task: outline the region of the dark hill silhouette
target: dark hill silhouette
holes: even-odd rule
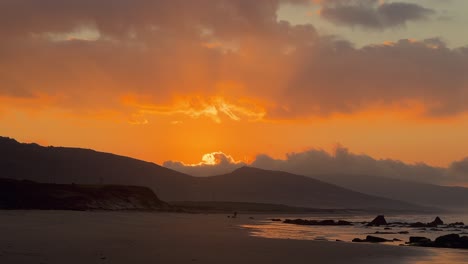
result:
[[[392,199],[407,201],[421,205],[427,206],[431,206],[456,210],[463,210],[468,211],[468,188],[460,187],[452,187],[436,185],[388,178],[364,175],[311,175],[313,178],[341,186],[345,188],[372,195],[376,195]]]
[[[57,184],[37,183],[30,181],[20,181],[9,179],[0,179],[0,209],[34,209],[57,210],[166,210],[170,208],[168,204],[158,199],[152,190],[146,187],[117,185],[88,185],[66,184]]]
[[[212,195],[215,199],[225,201],[237,201],[242,202],[255,201],[261,203],[280,203],[297,206],[320,208],[380,208],[384,207],[388,209],[399,210],[406,210],[415,209],[414,206],[408,203],[368,195],[349,190],[338,186],[304,176],[278,171],[273,171],[260,169],[249,167],[242,167],[230,173],[218,176],[199,178],[198,194],[213,191]]]
[[[228,174],[218,176],[202,178],[194,177],[165,168],[155,164],[117,155],[85,149],[57,147],[43,147],[36,144],[22,144],[12,139],[6,138],[0,138],[0,169],[2,178],[23,179],[46,183],[113,184],[144,186],[150,187],[163,201],[222,201],[283,204],[293,206],[324,208],[340,208],[363,209],[374,208],[400,210],[417,210],[423,208],[403,202],[363,194],[317,180],[306,177],[283,172],[270,171],[245,167]]]
[[[159,166],[155,164],[117,155],[87,149],[58,147],[43,147],[36,144],[23,144],[9,138],[0,137],[0,172],[2,178],[23,179],[46,183],[62,183],[67,184],[71,183],[90,184],[115,184],[145,186],[151,187],[162,200],[170,200],[179,199],[181,194],[185,193],[187,188],[193,180],[193,177]]]

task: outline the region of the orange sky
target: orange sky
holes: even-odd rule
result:
[[[32,2],[25,8],[15,4],[0,10],[0,17],[9,22],[1,24],[0,63],[0,134],[26,142],[37,142],[44,145],[85,147],[134,157],[161,164],[168,160],[198,163],[204,153],[219,151],[232,155],[235,160],[251,161],[261,152],[280,159],[287,153],[319,148],[331,151],[336,144],[344,145],[355,153],[365,153],[375,158],[387,158],[444,166],[468,156],[468,75],[468,48],[448,45],[441,29],[419,39],[411,35],[426,22],[436,23],[439,5],[421,7],[416,3],[414,16],[394,16],[380,20],[347,21],[326,1],[276,0],[244,2],[240,1],[199,2],[175,1],[129,1],[116,4],[110,12],[105,5],[70,4],[66,1],[57,1],[52,9]],[[315,9],[327,9],[334,17],[321,17],[319,13],[310,21],[294,22],[294,12],[310,12],[310,4]],[[370,42],[349,40],[339,34],[343,28],[356,28],[356,37],[368,33]],[[368,1],[372,17],[386,15],[378,13],[377,2]],[[406,36],[400,39],[391,39],[395,31]],[[391,38],[384,42],[372,42],[384,36]],[[282,12],[285,4],[296,8]]]
[[[27,103],[4,102],[1,117],[0,129],[3,135],[14,137],[21,141],[30,142],[37,142],[44,145],[57,145],[84,147],[131,156],[161,164],[167,160],[179,160],[188,163],[198,163],[203,154],[215,151],[222,151],[231,155],[237,160],[252,161],[257,154],[265,153],[277,158],[282,158],[287,153],[293,151],[302,151],[312,148],[322,148],[330,152],[336,143],[340,143],[356,153],[365,153],[376,158],[389,158],[398,159],[408,162],[425,162],[433,165],[446,166],[451,162],[465,157],[468,146],[468,139],[465,131],[468,131],[468,115],[447,119],[428,119],[419,117],[409,110],[401,111],[389,109],[376,109],[349,115],[341,115],[303,120],[233,120],[226,115],[219,113],[219,119],[210,116],[188,117],[184,114],[167,115],[163,114],[145,114],[137,117],[109,111],[96,114],[73,113],[57,108],[45,107],[41,109],[29,108]],[[140,124],[135,123],[136,119],[148,121]]]

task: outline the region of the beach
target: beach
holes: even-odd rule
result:
[[[253,224],[259,220],[243,215],[233,220],[222,214],[197,214],[134,212],[90,212],[68,211],[0,211],[0,223],[2,234],[0,238],[0,263],[128,263],[249,263],[429,263],[427,261],[436,259],[431,249],[380,245],[338,242],[259,238],[250,236],[248,230],[239,226]]]

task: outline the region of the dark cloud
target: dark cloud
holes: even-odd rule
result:
[[[458,180],[464,182],[462,181],[466,182],[468,177],[468,157],[462,160],[453,162],[449,167],[449,172],[451,176],[452,174],[454,178]]]
[[[403,26],[410,21],[423,20],[428,19],[431,15],[435,14],[435,11],[417,4],[400,2],[381,3],[377,0],[353,0],[349,1],[333,0],[321,1],[322,7],[320,11],[320,16],[337,25],[349,26],[353,27],[357,26],[374,29],[383,29]]]
[[[420,40],[403,40],[393,43],[370,45],[356,49],[353,44],[335,37],[319,35],[313,25],[293,25],[277,19],[276,13],[282,2],[301,3],[305,1],[252,1],[248,0],[222,1],[181,1],[119,0],[115,1],[3,0],[0,4],[0,96],[35,96],[44,95],[56,98],[52,102],[65,109],[104,108],[119,111],[149,109],[168,109],[175,96],[197,96],[201,98],[223,96],[228,103],[245,98],[264,103],[251,115],[269,119],[292,119],[343,113],[349,114],[373,106],[405,106],[409,101],[425,105],[424,115],[434,117],[460,114],[467,111],[468,77],[465,72],[468,67],[468,48],[451,49],[438,39]],[[129,106],[122,103],[121,96],[134,95],[136,103]],[[382,11],[388,17],[401,7],[388,6]],[[344,5],[345,1],[333,0],[334,7]],[[415,11],[405,11],[404,17],[412,16]],[[236,105],[230,108],[250,111]],[[168,112],[182,112],[169,108]]]
[[[341,175],[367,175],[427,183],[447,185],[462,184],[468,183],[468,158],[461,161],[455,161],[447,168],[431,166],[423,163],[409,164],[401,161],[388,159],[376,159],[370,156],[363,154],[357,154],[350,152],[346,147],[338,146],[333,153],[315,149],[302,152],[287,154],[285,159],[276,159],[264,154],[258,155],[254,161],[247,165],[263,169],[272,170],[284,171],[296,174],[309,176],[330,174]],[[204,164],[188,166],[178,162],[166,162],[163,166],[197,176],[209,176],[227,173],[246,164],[244,163],[234,163],[232,159],[228,159],[221,163],[210,165]]]

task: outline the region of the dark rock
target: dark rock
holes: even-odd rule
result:
[[[448,248],[453,248],[468,249],[468,236],[463,236],[461,237],[457,234],[449,234],[447,235],[441,236],[437,238],[436,238],[434,242],[426,238],[420,237],[410,237],[410,241],[409,244],[413,246],[431,247]]]
[[[368,224],[368,226],[374,226],[387,225],[387,221],[385,220],[384,215],[378,215],[375,219]]]
[[[385,227],[384,230],[391,230],[393,228],[387,227]]]
[[[411,244],[418,243],[423,243],[430,242],[432,241],[428,238],[424,237],[411,236],[409,239],[409,243]]]
[[[394,232],[387,232],[381,231],[377,231],[373,234],[397,234]]]
[[[341,220],[336,222],[333,220],[323,220],[319,221],[315,220],[295,219],[287,219],[283,221],[283,223],[301,225],[308,225],[327,226],[333,226],[348,225],[352,225],[352,223],[350,222]]]
[[[427,227],[427,224],[421,222],[417,222],[416,223],[412,223],[411,222],[410,227]]]
[[[409,234],[409,232],[407,231],[402,231],[398,232],[398,234]]]
[[[441,236],[435,239],[435,246],[440,247],[455,247],[460,241],[460,236],[457,234],[449,234],[447,235]]]
[[[388,240],[384,238],[374,236],[370,236],[370,235],[366,237],[366,241],[368,242],[377,243],[384,242],[388,242],[392,240]]]
[[[351,241],[354,242],[362,242],[375,243],[390,242],[393,240],[388,240],[384,238],[373,236],[368,235],[365,240],[357,238],[356,238]]]
[[[249,219],[254,220],[252,219],[256,219],[253,217],[249,217]]]
[[[445,223],[437,216],[434,221],[433,220],[430,224],[429,222],[428,225],[432,226],[436,226],[435,227],[439,225],[443,225]]]
[[[395,238],[393,238],[393,241],[396,242],[401,242],[402,240]]]
[[[279,219],[274,218],[269,220],[273,221],[278,222],[283,220]]]
[[[462,222],[454,222],[456,223],[451,223],[447,225],[450,227],[458,226],[462,226],[466,225]]]
[[[323,220],[318,223],[321,225],[336,225],[334,220]]]
[[[337,224],[338,225],[352,225],[352,223],[348,221],[340,220],[339,220]]]
[[[444,231],[441,229],[435,228],[431,228],[430,231]]]

